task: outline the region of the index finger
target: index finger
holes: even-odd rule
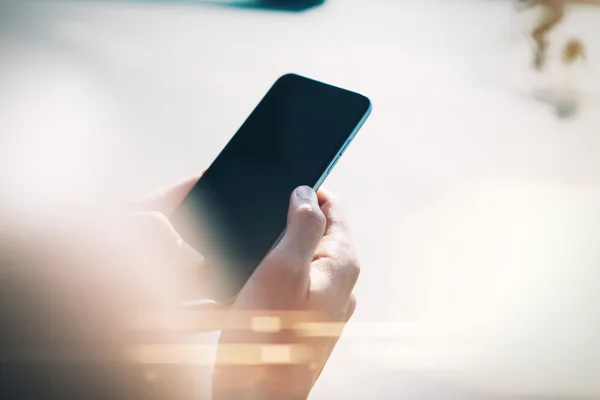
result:
[[[314,255],[314,260],[326,258],[342,261],[340,264],[345,264],[345,261],[351,261],[355,256],[354,247],[351,235],[343,209],[337,197],[331,192],[325,189],[321,189],[317,193],[320,207],[326,218],[326,227],[324,235]]]
[[[154,194],[140,201],[132,202],[130,207],[137,211],[157,211],[169,217],[181,204],[201,177],[202,173],[192,176],[178,183],[171,185],[159,190]]]
[[[317,196],[319,203],[319,205],[326,218],[326,229],[323,237],[325,237],[333,235],[342,236],[346,239],[349,233],[344,212],[338,199],[333,193],[326,189],[319,189]]]
[[[360,266],[345,214],[337,197],[327,190],[321,190],[317,193],[321,209],[325,216],[327,221],[325,233],[315,253],[312,264],[311,285],[324,296],[330,296],[331,304],[345,304],[357,281],[360,271]]]

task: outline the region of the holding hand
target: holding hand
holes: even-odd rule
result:
[[[244,398],[269,399],[306,398],[319,375],[337,340],[336,335],[305,335],[297,329],[300,323],[321,322],[344,324],[353,314],[356,304],[352,291],[359,275],[359,266],[346,221],[334,196],[326,191],[321,191],[317,194],[309,187],[299,187],[291,195],[286,233],[280,242],[264,260],[241,291],[230,309],[228,326],[234,328],[226,329],[221,336],[213,385],[214,399],[229,399]],[[232,320],[238,318],[248,320],[249,315],[251,323],[262,320],[278,325],[264,332],[249,325],[246,330],[241,322]],[[248,349],[249,344],[259,353],[253,360],[236,360],[234,356]],[[320,315],[320,321],[294,321],[294,316]],[[236,361],[250,365],[235,365]]]

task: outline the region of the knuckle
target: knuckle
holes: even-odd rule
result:
[[[350,288],[353,288],[356,284],[359,278],[361,271],[361,266],[359,262],[353,255],[349,256],[341,258],[344,259],[343,264],[343,276],[345,276],[347,282]]]
[[[353,280],[355,283],[358,279],[360,275],[361,271],[361,266],[359,262],[355,262],[351,270],[351,275],[353,279]]]
[[[314,225],[315,227],[324,228],[326,223],[325,217],[321,211],[316,209],[312,207],[300,207],[296,210],[297,218],[307,224]]]
[[[170,239],[176,236],[167,217],[163,214],[157,211],[148,211],[146,212],[137,213],[136,217],[136,221],[131,228],[133,229],[132,233],[134,237],[138,238],[148,245],[159,245],[164,246],[171,241]]]
[[[355,312],[357,304],[357,300],[355,295],[356,294],[352,293],[348,305],[348,307],[346,315],[346,322],[351,319]]]
[[[284,255],[282,251],[273,251],[264,261],[265,266],[270,269],[285,270],[287,265],[289,265],[289,258]]]
[[[141,219],[147,227],[163,225],[169,221],[166,216],[160,212],[156,211],[146,211],[138,214]]]

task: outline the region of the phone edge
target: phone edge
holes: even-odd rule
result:
[[[372,110],[372,104],[369,99],[369,106],[361,119],[358,123],[355,128],[342,145],[333,159],[324,171],[320,178],[318,179],[316,184],[313,186],[313,190],[317,191],[329,175],[333,168],[339,160],[352,141],[363,126],[370,115]]]
[[[319,189],[345,151],[356,136],[367,120],[371,113],[373,108],[371,100],[367,97],[357,92],[350,92],[368,99],[367,100],[369,105],[363,116],[354,129],[345,141],[340,147],[335,156],[325,169],[315,185],[312,187],[315,192]],[[232,304],[239,293],[237,293],[233,296],[224,298],[213,298],[212,300],[220,304]],[[284,229],[268,251],[266,253],[259,264],[267,257],[280,242],[285,234],[286,230]],[[278,79],[278,80],[287,75],[297,75],[295,74],[286,74]],[[311,80],[311,78],[307,78],[300,75],[297,76]],[[325,83],[326,84],[340,89],[342,88]],[[216,295],[216,292],[211,294]],[[349,92],[349,90],[343,89]]]
[[[343,153],[356,136],[370,115],[372,110],[372,105],[371,101],[367,98],[369,101],[369,106],[361,119],[358,123],[355,128],[342,145],[334,158],[326,168],[321,176],[313,187],[313,190],[316,192],[328,176],[337,162],[341,157]],[[283,237],[286,231],[285,228],[269,250],[263,258],[263,261],[279,243]]]

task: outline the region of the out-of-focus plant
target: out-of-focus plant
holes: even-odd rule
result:
[[[544,67],[547,59],[548,44],[548,34],[563,20],[567,6],[571,4],[591,4],[600,5],[600,0],[518,0],[522,9],[532,8],[538,6],[544,9],[543,17],[538,25],[534,27],[531,36],[534,41],[535,46],[534,53],[534,65],[535,69],[540,70]],[[566,64],[572,63],[577,60],[585,60],[585,47],[581,40],[576,38],[571,38],[564,46],[562,52],[562,61]]]

